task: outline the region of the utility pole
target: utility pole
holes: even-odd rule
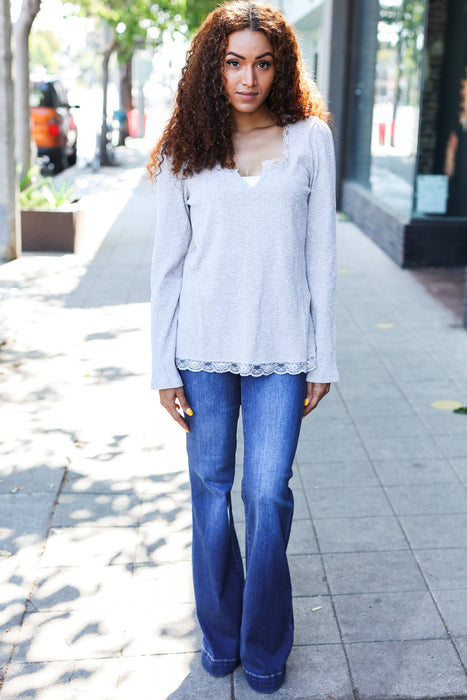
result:
[[[21,234],[17,195],[17,182],[14,147],[15,142],[14,135],[13,87],[12,70],[10,0],[0,0],[0,103],[2,107],[0,111],[0,258],[11,260],[21,255]]]

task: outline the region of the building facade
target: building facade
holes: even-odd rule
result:
[[[309,66],[333,113],[338,173],[338,201],[341,208],[400,265],[410,267],[434,265],[459,266],[467,264],[467,0],[291,0],[283,3],[283,9],[296,28]]]

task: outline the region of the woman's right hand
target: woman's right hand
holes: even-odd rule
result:
[[[165,408],[174,420],[187,432],[189,432],[189,426],[180,413],[178,409],[180,409],[187,415],[192,416],[193,412],[186,399],[183,386],[179,387],[159,390],[160,400],[161,405]]]

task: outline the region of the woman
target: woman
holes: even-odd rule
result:
[[[147,167],[157,180],[158,217],[152,276],[153,388],[160,390],[160,402],[186,431],[193,510],[193,576],[198,618],[203,632],[202,664],[209,673],[223,677],[242,663],[249,685],[258,692],[272,692],[282,685],[293,638],[292,592],[286,553],[293,511],[293,495],[288,485],[302,419],[314,409],[338,377],[335,360],[334,335],[335,236],[334,157],[326,110],[313,84],[307,82],[293,31],[277,9],[245,0],[224,3],[210,14],[192,42],[179,86],[173,113]],[[241,404],[244,438],[242,493],[246,523],[246,568],[245,575],[232,515],[230,493],[234,477],[237,423]]]

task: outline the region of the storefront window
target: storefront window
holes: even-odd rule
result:
[[[420,92],[422,57],[424,38],[424,24],[425,2],[418,0],[402,0],[398,3],[380,0],[380,14],[377,29],[377,46],[375,88],[372,125],[370,186],[376,196],[387,203],[391,208],[403,216],[410,217],[412,208],[417,151],[420,107]]]
[[[403,218],[410,218],[412,212],[417,158],[426,1],[421,0],[362,0],[358,17],[360,49],[357,56],[355,96],[356,100],[355,121],[353,131],[353,178],[369,189],[393,211]]]
[[[414,216],[419,218],[435,214],[450,217],[467,217],[467,7],[467,3],[451,1],[431,12],[427,28],[426,53],[419,150]]]

